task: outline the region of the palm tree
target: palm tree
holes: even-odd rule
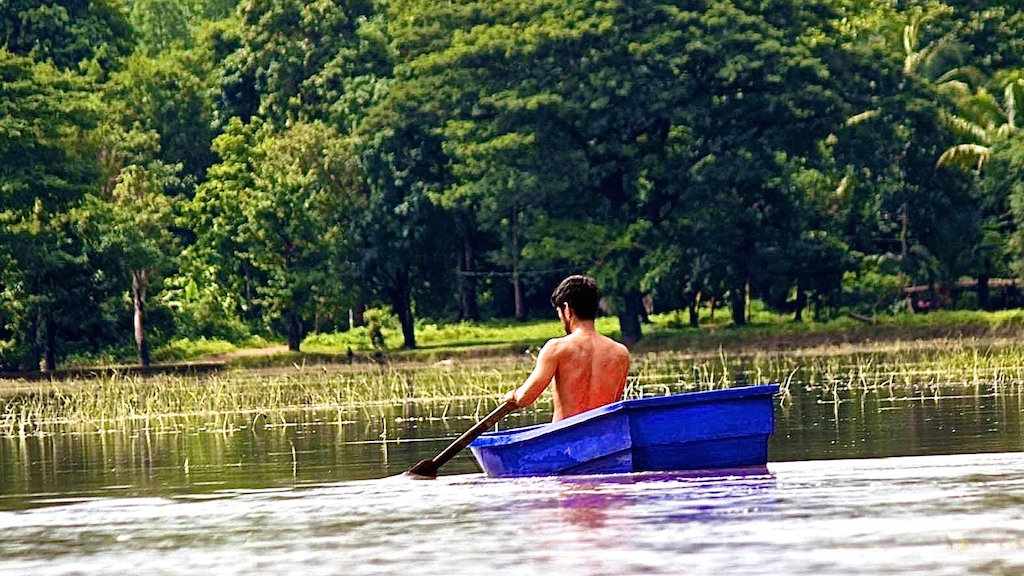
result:
[[[993,146],[1000,140],[1014,135],[1020,127],[1017,122],[1024,116],[1024,77],[1017,77],[1004,84],[1002,103],[984,88],[979,88],[972,94],[959,100],[959,114],[943,113],[943,121],[963,142],[950,147],[938,159],[937,166],[958,166],[965,169],[973,169],[980,173],[991,155]]]
[[[939,93],[956,99],[970,94],[972,85],[979,85],[983,79],[981,72],[975,67],[963,64],[970,49],[951,34],[947,34],[922,46],[920,37],[922,29],[927,21],[939,15],[933,11],[914,14],[903,29],[903,73],[909,78],[913,78],[931,85]],[[846,126],[852,126],[872,119],[882,114],[880,109],[871,109],[859,113],[847,119]]]

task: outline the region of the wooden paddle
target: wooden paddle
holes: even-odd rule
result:
[[[484,432],[492,427],[500,420],[517,408],[515,401],[510,398],[500,405],[484,418],[460,436],[446,448],[437,455],[431,459],[421,461],[407,471],[406,475],[418,478],[432,479],[437,477],[437,470]]]

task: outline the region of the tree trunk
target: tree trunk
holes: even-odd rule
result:
[[[807,304],[807,295],[800,283],[798,281],[795,305],[794,322],[803,322],[803,312]]]
[[[288,327],[288,346],[290,351],[299,353],[303,336],[303,323],[297,305],[293,303],[288,313],[287,321]]]
[[[475,269],[474,260],[474,254],[471,236],[468,231],[463,236],[463,249],[460,261],[460,270],[464,273],[459,275],[460,301],[460,320],[479,321],[479,311],[477,293],[477,280],[473,273]]]
[[[45,334],[44,351],[45,371],[50,372],[55,371],[57,366],[56,357],[56,329],[52,314],[48,311],[45,316]]]
[[[29,344],[25,357],[22,360],[22,366],[25,370],[36,371],[40,371],[41,351],[39,327],[41,315],[41,311],[32,315],[27,327],[24,341]]]
[[[710,319],[713,323],[715,317],[715,313],[717,308],[717,304],[718,302],[716,297],[712,297],[709,302],[710,314]]]
[[[746,310],[746,284],[742,282],[737,282],[730,291],[730,303],[732,320],[735,325],[744,325],[747,323]]]
[[[403,348],[408,349],[412,349],[416,348],[414,319],[411,307],[411,297],[408,277],[404,274],[400,274],[396,279],[392,291],[392,305],[396,314],[398,315],[403,336]]]
[[[901,207],[900,212],[901,225],[900,240],[901,250],[900,259],[901,263],[905,263],[908,253],[908,242],[909,220],[909,207],[908,203],[904,202]]]
[[[517,321],[521,321],[525,320],[525,308],[523,298],[521,281],[517,271],[513,271],[513,282],[514,302],[515,318]]]
[[[990,277],[986,274],[981,274],[977,279],[977,296],[979,307],[983,310],[990,310],[990,296],[989,283]]]
[[[145,336],[145,301],[148,285],[149,273],[145,270],[133,270],[131,274],[132,278],[132,295],[134,310],[134,334],[139,364],[143,367],[147,367],[151,364],[148,343]]]
[[[512,261],[512,277],[514,298],[515,318],[518,322],[524,320],[526,315],[522,291],[521,279],[519,273],[519,253],[518,230],[518,216],[517,209],[513,209],[510,219],[510,225]]]
[[[254,280],[252,276],[252,271],[248,265],[243,262],[242,267],[244,282],[244,300],[245,304],[243,312],[243,317],[251,321],[256,321],[260,311],[258,307],[254,304]]]
[[[636,343],[642,338],[641,310],[642,306],[642,298],[639,292],[628,292],[623,297],[624,304],[618,314],[622,343],[628,347],[632,347]]]
[[[364,313],[367,307],[361,297],[353,311],[353,327],[360,327],[365,325]]]
[[[689,327],[698,328],[700,324],[699,319],[699,311],[701,296],[701,292],[697,291],[696,293],[692,294],[688,302],[689,322]]]

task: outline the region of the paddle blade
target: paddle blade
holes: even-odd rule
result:
[[[429,459],[420,461],[406,472],[406,475],[418,479],[436,479],[438,468],[434,461]]]

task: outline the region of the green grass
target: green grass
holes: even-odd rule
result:
[[[162,362],[190,360],[204,356],[223,354],[237,350],[238,346],[231,342],[217,339],[192,339],[181,338],[170,341],[153,352],[153,360]],[[259,345],[261,342],[252,342],[248,345]]]
[[[846,315],[825,322],[793,322],[791,317],[767,311],[759,301],[753,301],[749,325],[733,327],[727,310],[721,308],[712,319],[708,309],[703,309],[700,328],[688,327],[686,312],[671,312],[652,315],[652,324],[643,325],[644,337],[636,351],[683,350],[694,352],[712,351],[722,348],[739,353],[766,347],[787,348],[822,345],[832,342],[885,341],[967,336],[1015,336],[1024,330],[1024,310],[991,312],[971,311],[939,311],[927,314],[906,314],[879,316],[869,324]],[[519,356],[527,349],[535,349],[549,339],[564,334],[557,319],[520,321],[500,320],[471,323],[418,323],[416,333],[418,350],[402,350],[402,334],[395,325],[384,328],[387,355],[394,360],[429,361],[452,357],[497,356]],[[346,332],[313,334],[304,339],[301,353],[279,353],[233,358],[232,365],[240,367],[284,366],[345,361],[349,350],[361,357],[373,354],[366,328],[362,327]],[[256,338],[240,343],[211,339],[176,339],[155,349],[152,357],[158,362],[184,362],[207,359],[245,349],[263,348],[278,343]],[[66,367],[127,364],[134,363],[134,350],[128,346],[99,355],[78,356],[63,363]],[[610,336],[619,337],[618,319],[614,317],[602,317],[597,320],[598,330]]]
[[[555,320],[533,320],[522,322],[503,320],[472,323],[464,322],[447,324],[421,323],[416,326],[417,346],[425,349],[440,348],[460,348],[480,346],[515,344],[536,344],[565,334],[560,323]],[[346,332],[309,335],[303,342],[302,349],[314,353],[336,353],[350,348],[354,351],[369,351],[371,347],[366,328],[360,327]],[[387,348],[392,351],[401,347],[403,342],[400,330],[386,327],[383,331]],[[616,318],[600,318],[596,324],[603,333],[618,334],[618,322]]]
[[[241,342],[231,342],[226,340],[213,338],[176,338],[154,348],[151,355],[152,360],[159,363],[186,362],[224,354],[247,348],[258,348],[267,346],[273,343],[258,336],[253,336]],[[134,346],[126,345],[95,353],[81,353],[70,356],[61,365],[66,368],[124,365],[133,364],[138,360]]]
[[[528,357],[469,362],[389,364],[346,367],[302,366],[265,371],[236,369],[204,376],[165,375],[148,377],[120,374],[58,382],[17,383],[0,389],[0,437],[56,433],[71,427],[78,434],[130,429],[185,431],[211,430],[228,431],[254,426],[257,421],[286,425],[310,419],[352,421],[381,417],[387,407],[418,405],[443,419],[452,405],[452,413],[486,412],[503,393],[521,383],[532,366]],[[774,381],[782,383],[784,403],[797,388],[816,395],[820,401],[839,403],[870,394],[892,399],[936,398],[953,389],[955,394],[1021,394],[1024,390],[1024,345],[1013,343],[994,348],[966,337],[926,347],[910,342],[892,343],[870,352],[837,350],[810,356],[804,352],[764,353],[748,357],[719,353],[699,356],[676,352],[635,354],[627,389],[628,397],[654,396],[681,391]],[[550,395],[543,396],[541,406],[550,402]]]
[[[755,301],[752,307],[749,323],[741,327],[733,326],[726,310],[719,310],[713,320],[707,310],[703,310],[700,328],[689,328],[685,312],[673,312],[651,315],[652,324],[643,325],[644,337],[637,350],[681,349],[713,350],[719,347],[735,348],[788,340],[794,345],[839,337],[844,340],[907,339],[964,335],[975,336],[1007,334],[1024,329],[1024,310],[991,312],[973,311],[939,311],[928,314],[907,314],[878,316],[871,324],[845,315],[825,322],[793,322],[790,316],[773,313]],[[561,326],[556,320],[533,320],[525,322],[500,321],[446,324],[419,324],[416,333],[418,350],[398,352],[402,344],[401,332],[391,327],[383,330],[388,350],[392,355],[428,359],[460,354],[519,354],[526,347],[535,348],[549,339],[564,334]],[[345,354],[350,349],[356,353],[372,352],[365,328],[358,328],[348,332],[310,335],[303,343],[302,351],[321,356]],[[620,337],[618,321],[616,317],[601,317],[597,322],[598,329],[609,336]]]

